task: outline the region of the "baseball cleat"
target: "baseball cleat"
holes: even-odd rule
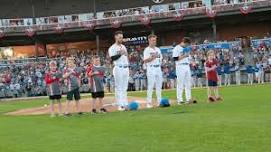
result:
[[[216,100],[219,101],[223,101],[223,98],[221,97],[217,97]]]
[[[57,115],[60,117],[65,116],[63,115],[65,114],[61,113]]]
[[[72,115],[70,113],[66,113],[65,112],[64,116],[68,117]]]
[[[210,102],[215,102],[216,101],[214,97],[209,97],[208,100]]]
[[[119,106],[118,109],[118,111],[125,111],[125,109],[121,106]]]
[[[197,100],[193,99],[189,100],[189,103],[192,104],[196,104],[197,102]]]
[[[192,104],[192,102],[188,101],[183,104],[189,105],[187,104]]]
[[[182,105],[186,103],[182,101],[181,102],[177,102],[177,105]]]
[[[91,111],[92,114],[97,114],[97,110],[96,109],[92,109],[92,113]]]
[[[100,111],[102,113],[106,113],[108,111],[104,108],[101,108]]]

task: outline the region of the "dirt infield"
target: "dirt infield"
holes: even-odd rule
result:
[[[50,114],[50,105],[44,105],[40,107],[39,107],[23,109],[12,112],[6,113],[6,115],[13,115],[17,116],[26,115],[41,115]],[[114,97],[105,97],[104,101],[105,107],[109,112],[116,111],[117,109],[117,105],[116,107],[113,101],[114,101]],[[82,99],[80,103],[81,103],[81,111],[84,112],[90,112],[92,108],[91,105],[90,99],[89,98],[87,99]],[[136,101],[140,103],[140,109],[145,108],[146,103],[145,99],[141,98],[133,97],[129,97],[129,100],[127,101]],[[73,102],[71,103],[72,113],[76,112],[75,111],[75,102]],[[62,103],[62,107],[63,111],[64,111],[66,107],[66,103]],[[58,107],[56,103],[54,106],[56,111],[58,111]]]

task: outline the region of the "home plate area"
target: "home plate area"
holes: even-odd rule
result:
[[[44,105],[40,107],[23,109],[7,113],[5,114],[8,115],[13,115],[17,116],[26,115],[43,115],[50,114],[50,105]],[[114,97],[105,97],[104,100],[104,105],[105,109],[109,112],[112,112],[117,111],[117,106],[116,106],[114,101],[115,101]],[[85,98],[80,100],[81,111],[85,113],[90,113],[90,112],[92,108],[92,100],[89,98]],[[139,103],[139,109],[143,109],[146,108],[146,101],[144,98],[132,97],[128,97],[128,101],[130,102],[135,101]],[[75,103],[76,102],[71,102],[70,105],[72,113],[74,113],[76,112]],[[63,102],[62,105],[63,113],[66,107],[66,102]],[[58,112],[58,105],[54,103],[54,107],[57,112]]]

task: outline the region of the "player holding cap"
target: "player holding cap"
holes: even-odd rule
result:
[[[189,54],[190,50],[188,48],[191,42],[190,38],[186,37],[185,36],[182,40],[182,42],[176,46],[173,50],[173,58],[176,64],[177,85],[177,104],[181,104],[184,103],[182,95],[183,93],[184,88],[185,90],[186,103],[192,103],[191,90],[191,75],[190,62],[190,58],[191,58]]]
[[[148,36],[149,45],[144,51],[144,63],[146,64],[147,72],[147,108],[152,108],[152,92],[155,85],[156,89],[157,103],[159,105],[161,99],[162,81],[163,81],[162,74],[161,66],[162,60],[162,55],[160,50],[157,46],[156,48],[157,38],[157,36],[152,34]]]
[[[115,43],[110,47],[108,51],[110,56],[112,60],[114,65],[113,72],[114,79],[115,85],[115,95],[116,101],[118,105],[118,110],[121,111],[125,110],[126,107],[127,109],[128,103],[127,94],[128,84],[129,72],[128,53],[126,47],[122,44],[123,40],[123,35],[122,31],[116,31],[114,35],[115,41]]]

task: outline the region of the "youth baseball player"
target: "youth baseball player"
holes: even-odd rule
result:
[[[253,78],[254,80],[253,74],[254,76],[254,70],[252,66],[250,65],[249,64],[246,68],[246,71],[248,76],[246,77],[248,77],[247,82],[248,84],[252,85],[253,83]]]
[[[115,41],[115,43],[109,48],[108,53],[112,60],[114,65],[113,72],[115,87],[115,96],[119,111],[122,111],[126,109],[128,105],[127,92],[128,86],[129,70],[128,53],[126,47],[122,44],[123,40],[123,35],[122,31],[116,31],[114,35]]]
[[[144,72],[142,71],[141,70],[139,74],[140,84],[140,91],[141,91],[146,88],[146,76]]]
[[[175,62],[176,66],[177,84],[177,104],[190,103],[192,103],[191,90],[191,78],[190,59],[189,50],[186,48],[190,45],[191,41],[190,38],[185,37],[181,40],[183,41],[173,49],[173,58]],[[185,94],[186,100],[184,103],[182,95],[183,94],[183,90],[185,90]]]
[[[256,64],[256,68],[258,72],[255,73],[256,78],[258,82],[258,84],[262,83],[263,85],[264,81],[264,71],[262,61],[258,61]]]
[[[157,36],[153,34],[152,34],[148,36],[149,45],[144,51],[144,63],[146,64],[147,74],[147,108],[151,108],[153,107],[152,102],[152,92],[155,85],[156,91],[157,101],[157,105],[159,105],[161,98],[162,82],[163,80],[161,67],[162,59],[162,55],[160,50],[157,46],[156,48],[157,38]]]
[[[224,85],[226,86],[230,86],[231,84],[231,78],[230,65],[229,61],[226,61],[223,67],[224,75],[224,79],[225,77],[224,81]]]
[[[140,87],[140,80],[139,75],[139,71],[138,71],[134,74],[133,79],[134,77],[135,86],[135,90],[138,91]]]
[[[197,72],[197,86],[201,88],[203,87],[203,82],[202,84],[203,80],[203,75],[202,70],[200,67]]]
[[[235,75],[236,83],[237,85],[241,85],[241,77],[240,66],[238,62],[235,66]]]
[[[221,88],[222,84],[222,76],[224,72],[223,71],[221,66],[218,66],[216,70],[218,74],[218,84]],[[208,82],[206,80],[207,84],[206,82],[206,86],[208,86]]]

